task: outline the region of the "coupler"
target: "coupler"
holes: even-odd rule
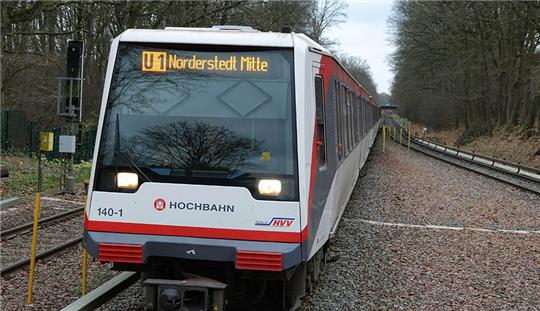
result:
[[[159,279],[146,279],[143,283],[146,290],[146,297],[145,306],[147,310],[166,311],[223,311],[225,300],[224,298],[227,285],[216,280],[200,277],[202,278],[193,278],[181,280]]]

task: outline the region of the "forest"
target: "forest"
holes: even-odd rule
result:
[[[436,2],[426,1],[403,1],[395,4],[392,18],[389,22],[397,49],[392,58],[392,62],[395,78],[392,88],[392,100],[400,106],[401,113],[411,120],[435,128],[464,128],[464,138],[491,134],[494,129],[500,128],[518,131],[530,135],[539,133],[540,123],[540,1],[467,2],[463,1]]]
[[[340,0],[284,1],[213,0],[201,1],[18,1],[2,2],[1,14],[2,56],[1,104],[3,110],[14,110],[22,112],[30,119],[42,125],[58,124],[64,121],[56,117],[57,90],[57,77],[65,76],[67,40],[83,40],[85,44],[84,69],[83,120],[88,127],[94,127],[97,119],[110,45],[113,38],[128,28],[146,28],[161,29],[167,26],[184,27],[210,27],[214,25],[247,25],[261,31],[280,31],[283,26],[289,26],[296,32],[304,33],[324,46],[332,50],[337,44],[325,35],[330,27],[337,26],[345,20],[347,4]],[[376,88],[366,63],[361,59],[344,55],[340,56],[361,83],[366,85],[376,95]]]

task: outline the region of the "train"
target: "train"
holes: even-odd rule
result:
[[[328,50],[304,35],[285,28],[280,32],[261,32],[245,26],[214,26],[209,28],[128,29],[113,40],[107,65],[84,221],[84,245],[90,255],[100,261],[112,263],[112,268],[121,271],[139,271],[145,291],[144,305],[147,310],[234,310],[272,303],[272,310],[293,310],[298,307],[300,298],[310,291],[324,269],[328,256],[329,241],[335,232],[381,124],[381,110],[377,103]]]

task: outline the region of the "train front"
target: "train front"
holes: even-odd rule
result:
[[[112,48],[101,113],[85,225],[85,244],[90,254],[103,262],[113,262],[116,270],[142,270],[148,290],[147,305],[159,310],[207,310],[221,310],[224,306],[218,302],[226,293],[243,293],[244,300],[255,299],[269,279],[286,280],[288,270],[301,262],[301,234],[294,112],[293,47],[270,48],[260,47],[143,43],[114,41]]]

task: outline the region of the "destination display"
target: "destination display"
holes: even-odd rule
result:
[[[239,56],[231,55],[210,55],[209,58],[194,54],[192,55],[178,55],[166,52],[148,51],[143,50],[141,60],[141,71],[146,72],[163,73],[169,71],[205,71],[234,72],[250,72],[248,73],[260,72],[264,73],[270,71],[270,61],[262,57],[246,55]]]

